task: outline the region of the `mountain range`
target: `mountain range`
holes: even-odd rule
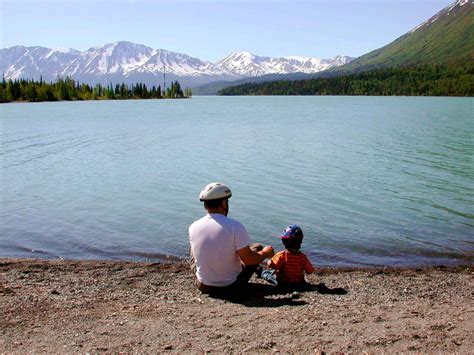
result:
[[[166,82],[178,80],[183,87],[191,87],[217,81],[229,81],[271,74],[315,73],[350,62],[353,58],[346,56],[339,56],[329,59],[296,56],[277,58],[258,56],[248,52],[236,52],[215,63],[205,61],[183,54],[160,49],[155,49],[142,45],[124,41],[120,41],[82,51],[71,49],[54,49],[37,46],[33,47],[17,46],[0,49],[0,71],[6,79],[16,79],[21,78],[50,81],[67,76],[79,81],[92,84],[126,83],[130,84],[140,82],[150,85],[161,85],[164,79],[162,74],[166,71]]]
[[[81,82],[92,84],[126,83],[130,84],[140,82],[150,85],[162,85],[164,70],[166,74],[166,83],[177,79],[183,87],[192,87],[195,94],[215,94],[218,90],[233,85],[271,81],[300,80],[344,75],[384,68],[409,67],[424,65],[465,66],[474,64],[474,6],[471,0],[457,0],[408,32],[387,45],[355,59],[347,56],[338,56],[328,59],[295,56],[278,58],[258,56],[248,52],[236,52],[214,63],[183,54],[160,49],[154,49],[143,45],[122,41],[88,49],[84,51],[18,46],[0,49],[0,71],[6,79],[24,78],[37,80],[41,77],[46,81],[54,81],[58,77],[68,76]]]

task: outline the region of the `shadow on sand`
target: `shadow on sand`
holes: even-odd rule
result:
[[[278,307],[287,305],[296,306],[300,306],[308,304],[307,302],[299,299],[301,297],[301,293],[310,292],[315,292],[326,295],[344,295],[348,292],[343,288],[328,288],[324,283],[316,284],[318,285],[307,284],[297,287],[277,287],[266,284],[253,283],[249,283],[246,287],[231,294],[230,293],[216,294],[210,294],[209,297],[228,301],[228,302],[240,304],[249,307]]]

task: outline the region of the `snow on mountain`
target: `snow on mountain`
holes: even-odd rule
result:
[[[193,76],[226,74],[215,69],[213,64],[187,55],[160,49],[154,51],[152,55],[137,69],[137,72],[163,72],[164,69],[168,73],[172,73],[179,76],[185,76],[189,75]]]
[[[153,54],[153,49],[145,46],[127,42],[118,42],[107,44],[101,47],[95,47],[83,52],[79,52],[79,54],[67,67],[63,74],[74,77],[78,73],[93,75],[103,75],[120,73],[124,74],[142,65]]]
[[[419,29],[430,25],[436,21],[441,17],[444,16],[448,16],[451,12],[452,11],[459,11],[463,6],[467,4],[469,5],[471,0],[456,0],[451,4],[447,6],[430,18],[420,24],[408,32],[408,33],[412,33]]]
[[[6,78],[34,78],[39,79],[44,74],[47,76],[56,77],[62,74],[67,64],[77,56],[80,52],[72,50],[68,51],[62,51],[41,47],[34,47],[14,46],[16,47],[5,48],[0,50],[0,70]]]
[[[338,56],[331,59],[323,59],[308,57],[299,57],[295,56],[276,58],[257,56],[245,51],[243,52],[235,52],[215,64],[224,71],[243,76],[260,76],[268,74],[286,74],[299,72],[306,73],[314,73],[349,62],[352,58],[345,56]]]
[[[208,62],[183,54],[160,49],[155,49],[142,45],[124,41],[120,41],[82,51],[71,49],[52,49],[41,47],[31,47],[17,46],[0,49],[0,72],[4,74],[6,79],[31,78],[38,80],[41,76],[45,81],[51,81],[60,76],[68,76],[83,82],[94,84],[99,83],[141,82],[155,84],[162,78],[164,69],[169,80],[180,80],[181,84],[191,86],[219,80],[232,80],[269,74],[285,74],[298,72],[313,73],[346,63],[353,58],[342,56],[338,56],[331,59],[322,59],[307,57],[295,57],[275,58],[258,56],[248,52],[236,52],[215,63]]]
[[[256,56],[248,52],[234,52],[220,61],[216,63],[217,67],[224,71],[232,73],[236,75],[247,76],[258,76],[263,74],[267,68],[262,66],[262,63],[271,59],[272,58],[262,57]]]

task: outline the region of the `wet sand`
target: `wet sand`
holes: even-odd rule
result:
[[[468,353],[474,350],[474,275],[472,267],[405,269],[382,268],[366,269],[320,269],[308,278],[312,285],[323,284],[306,291],[280,291],[258,279],[253,279],[250,288],[252,295],[225,300],[202,295],[194,286],[192,274],[185,263],[164,264],[105,261],[57,261],[0,259],[0,352],[148,352],[217,352],[253,352],[263,353],[286,352],[386,352],[405,351],[427,352],[434,351]]]

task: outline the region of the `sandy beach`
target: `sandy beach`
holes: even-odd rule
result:
[[[107,261],[57,261],[0,259],[0,352],[10,353],[43,352],[153,352],[194,353],[211,352],[222,353],[235,352],[282,353],[411,351],[424,352],[434,351],[468,353],[474,349],[474,293],[474,275],[471,267],[440,267],[417,269],[320,269],[308,279],[313,286],[310,290],[296,292],[280,291],[258,279],[252,279],[251,296],[223,300],[201,295],[194,286],[192,274],[185,263],[160,264]]]

